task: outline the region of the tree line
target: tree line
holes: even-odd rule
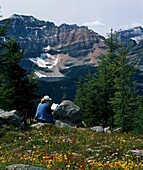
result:
[[[89,72],[84,80],[82,77],[77,84],[77,88],[74,102],[82,109],[83,114],[83,118],[85,122],[88,126],[102,125],[104,127],[110,126],[112,128],[121,127],[123,132],[128,132],[132,131],[137,132],[143,132],[143,96],[138,95],[136,85],[137,87],[137,83],[134,78],[136,70],[135,66],[129,63],[127,56],[129,50],[129,46],[127,47],[118,40],[117,33],[111,29],[111,32],[106,40],[106,44],[108,49],[106,54],[101,56],[97,70],[97,72],[92,76]]]

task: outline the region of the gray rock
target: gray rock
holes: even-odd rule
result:
[[[34,166],[33,166],[22,164],[13,164],[15,165],[10,165],[5,168],[5,170],[49,170],[47,169],[42,168]]]
[[[141,139],[137,139],[134,141],[139,142],[143,142],[143,140]]]
[[[17,117],[16,111],[17,112],[16,110],[9,111],[5,111],[1,109],[0,110],[0,125],[1,127],[6,126],[6,127],[10,126],[11,128],[11,126],[16,127],[21,127],[22,126],[21,119],[18,115]]]
[[[107,145],[101,145],[100,147],[103,149],[112,149],[111,146]]]
[[[122,128],[120,127],[115,129],[114,128],[113,132],[120,133],[122,132]]]
[[[132,153],[137,156],[143,156],[143,150],[135,149],[137,150],[131,150]]]
[[[31,127],[34,128],[38,129],[43,128],[41,127],[48,125],[52,125],[50,123],[46,123],[38,122],[39,123],[32,124]]]
[[[59,120],[55,120],[55,126],[62,128],[67,127],[71,127],[71,125],[63,122]]]
[[[93,126],[95,127],[91,127],[90,129],[97,132],[104,132],[104,130],[102,126]]]
[[[92,153],[96,151],[91,148],[87,148],[86,150],[87,152],[91,152]]]
[[[1,113],[6,112],[2,109],[0,109],[0,114],[3,114]]]
[[[110,128],[111,127],[105,127],[104,130],[105,133],[111,133]]]
[[[54,114],[54,118],[63,122],[67,124],[71,124],[69,125],[74,126],[80,127],[82,124],[82,114],[80,108],[71,101],[67,100],[64,101],[60,104],[58,108],[55,112]]]

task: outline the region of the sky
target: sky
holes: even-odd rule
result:
[[[143,0],[0,0],[0,4],[1,8],[0,10],[2,17],[0,20],[11,17],[14,14],[25,15],[32,16],[38,19],[47,21],[54,22],[54,24],[58,26],[64,23],[69,24],[76,24],[79,26],[88,26],[88,28],[100,34],[100,35],[107,36],[111,29],[117,31],[121,29],[127,29],[132,28],[138,26],[143,26]]]

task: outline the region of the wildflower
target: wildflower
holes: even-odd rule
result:
[[[67,168],[70,168],[70,165],[66,165]]]

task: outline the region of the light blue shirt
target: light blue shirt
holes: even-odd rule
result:
[[[49,104],[47,103],[39,103],[36,111],[35,119],[41,121],[39,120],[45,121],[51,123],[53,122],[53,115],[51,113],[51,108]]]

